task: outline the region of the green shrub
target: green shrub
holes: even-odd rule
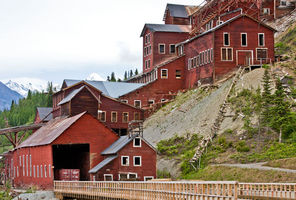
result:
[[[239,152],[249,152],[250,150],[250,149],[246,144],[246,142],[247,141],[243,140],[239,142],[238,143],[236,147],[236,150]]]

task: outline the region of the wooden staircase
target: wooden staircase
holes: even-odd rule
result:
[[[241,77],[243,74],[245,70],[245,68],[244,67],[240,67],[235,74],[235,75],[229,88],[225,96],[225,98],[223,102],[220,106],[219,112],[211,129],[211,133],[202,139],[202,140],[198,146],[195,153],[193,157],[190,161],[191,165],[196,169],[199,168],[201,159],[201,157],[203,154],[207,149],[207,148],[212,141],[215,136],[217,135],[221,125],[225,117],[226,109],[228,105],[228,100],[230,96],[230,94],[232,90],[235,86],[237,82]],[[198,167],[197,167],[192,163],[196,163],[198,160]]]

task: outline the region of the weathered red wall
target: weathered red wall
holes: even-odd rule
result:
[[[96,175],[96,180],[104,180],[104,174],[113,174],[113,180],[117,181],[119,177],[118,176],[119,172],[122,173],[137,173],[138,180],[143,181],[144,181],[144,176],[152,176],[156,179],[156,151],[155,151],[148,145],[143,141],[141,147],[133,147],[133,141],[131,141],[131,142],[118,152],[118,157],[99,171]],[[141,166],[134,166],[133,163],[133,156],[142,156],[141,160],[142,164]],[[121,156],[129,156],[129,166],[121,166]]]
[[[165,21],[165,24],[169,24],[184,25],[189,25],[190,23],[190,22],[189,18],[184,18],[172,17],[170,14],[169,10],[167,10],[166,15],[166,17],[164,21]]]
[[[148,107],[148,101],[153,99],[156,103],[161,101],[161,99],[168,99],[173,95],[171,94],[176,94],[178,91],[183,89],[185,75],[184,68],[185,57],[183,56],[172,62],[159,68],[158,69],[158,79],[153,82],[152,82],[141,88],[130,93],[120,97],[120,99],[123,99],[128,100],[128,103],[133,105],[135,99],[136,100],[141,100],[142,106],[142,108]],[[161,79],[160,77],[161,73],[161,69],[168,69],[168,79]],[[176,70],[181,70],[181,79],[176,79]]]

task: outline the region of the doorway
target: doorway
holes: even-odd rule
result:
[[[251,50],[237,50],[236,54],[237,58],[237,65],[240,66],[249,66],[253,64],[253,51]]]

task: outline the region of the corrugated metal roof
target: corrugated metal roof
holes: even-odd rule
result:
[[[117,98],[134,90],[141,87],[146,84],[138,83],[134,83],[118,82],[98,81],[89,81],[87,80],[83,82],[85,82],[90,85],[99,90],[105,95],[113,98]],[[66,79],[64,81],[68,87],[78,83],[82,81],[83,80],[72,80]]]
[[[186,10],[186,6],[185,5],[171,4],[167,4],[167,8],[165,9],[169,10],[170,14],[170,16],[175,17],[184,18],[188,18],[188,14]]]
[[[81,90],[85,88],[85,86],[83,86],[78,89],[73,90],[70,94],[69,94],[60,102],[59,102],[58,106],[59,106],[68,102],[72,100]]]
[[[168,32],[185,33],[189,33],[191,30],[191,26],[189,25],[183,25],[165,24],[145,24],[145,25],[142,31],[140,37],[144,36],[146,29],[148,29],[153,32]]]
[[[101,162],[96,166],[90,170],[89,169],[89,173],[96,173],[101,169],[112,161],[119,156],[115,155],[112,155],[110,156],[109,156]]]
[[[122,136],[110,146],[101,153],[102,155],[106,155],[115,154],[120,150],[126,145],[133,140],[134,137],[124,136]]]
[[[85,114],[87,112],[83,112],[83,113],[77,115],[69,118],[63,117],[54,119],[49,122],[44,126],[39,129],[34,133],[26,140],[20,144],[17,148],[30,147],[36,146],[47,145],[51,143],[56,139],[73,124]]]
[[[53,109],[51,108],[53,107],[37,107],[37,111],[39,115],[41,121],[45,121],[45,122],[49,121],[53,118],[52,113],[51,113]]]

